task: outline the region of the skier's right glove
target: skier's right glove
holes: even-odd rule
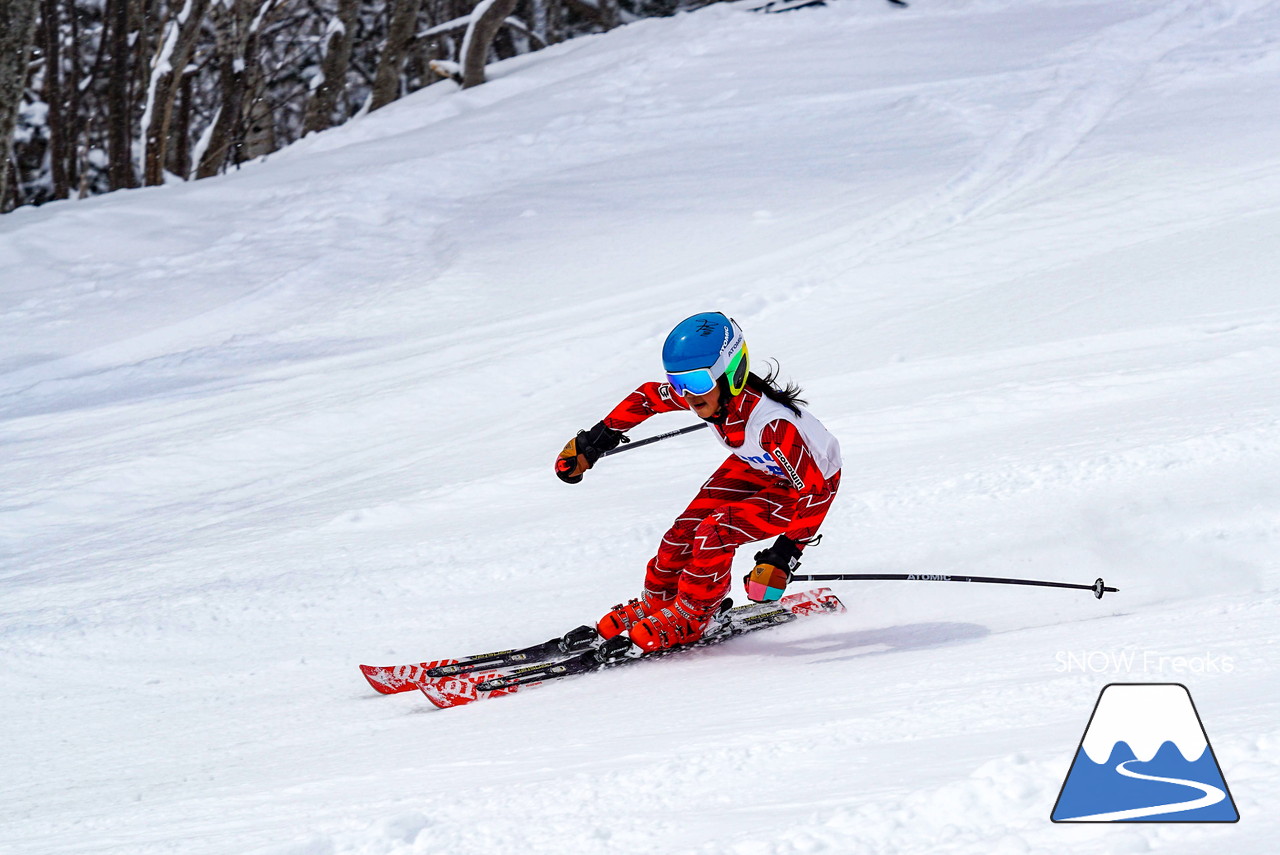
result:
[[[795,571],[800,565],[801,552],[797,544],[785,535],[780,535],[772,546],[759,552],[754,557],[757,565],[743,579],[748,599],[754,602],[773,602],[781,598]]]
[[[580,482],[586,470],[591,468],[602,454],[615,448],[621,443],[628,441],[623,432],[607,427],[602,420],[589,430],[579,431],[575,437],[568,442],[558,456],[555,466],[556,475],[563,481],[572,484]]]

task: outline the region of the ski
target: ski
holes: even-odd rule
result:
[[[412,664],[389,666],[359,665],[360,671],[375,690],[384,695],[416,690],[422,681],[432,678],[461,676],[482,670],[486,671],[556,660],[588,648],[598,639],[594,627],[584,625],[556,638],[531,646],[452,659],[433,660]]]
[[[828,587],[787,596],[774,603],[752,603],[728,610],[710,635],[694,643],[671,649],[642,654],[623,635],[602,644],[548,660],[513,668],[509,667],[489,670],[477,669],[469,673],[452,676],[424,677],[416,685],[432,704],[442,709],[465,705],[480,700],[512,694],[524,688],[638,661],[643,661],[716,644],[742,634],[791,622],[806,615],[845,612],[846,608]]]

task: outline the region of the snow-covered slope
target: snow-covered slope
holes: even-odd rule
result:
[[[788,853],[1273,852],[1280,792],[1280,567],[1280,118],[1280,7],[1260,0],[1105,2],[974,0],[898,8],[869,0],[837,0],[826,7],[767,17],[730,3],[573,42],[494,67],[491,84],[460,94],[443,84],[221,179],[18,211],[0,221],[0,851],[19,853]],[[708,436],[688,436],[606,461],[574,488],[551,476],[560,445],[658,370],[661,339],[679,318],[711,307],[737,317],[757,359],[776,357],[844,444],[844,487],[806,571],[977,573],[1117,584],[1120,594],[920,582],[836,585],[851,612],[756,635],[719,648],[438,714],[416,697],[373,697],[355,668],[541,641],[634,594],[655,541],[722,456]],[[1100,687],[1114,680],[1181,681],[1189,687],[1243,819],[1236,826],[1057,826],[1047,819]],[[635,433],[687,424],[672,415]]]

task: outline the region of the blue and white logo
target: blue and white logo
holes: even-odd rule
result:
[[[1236,822],[1240,818],[1188,690],[1183,684],[1121,683],[1104,686],[1051,815],[1053,822]]]

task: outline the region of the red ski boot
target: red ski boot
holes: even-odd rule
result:
[[[690,608],[683,599],[677,599],[656,609],[635,624],[630,630],[630,636],[633,642],[646,652],[669,648],[694,642],[701,638],[710,618]]]
[[[617,605],[597,622],[597,630],[602,639],[608,640],[627,631],[653,611],[661,609],[669,605],[673,601],[659,598],[647,592],[640,598],[633,598],[626,603]]]

